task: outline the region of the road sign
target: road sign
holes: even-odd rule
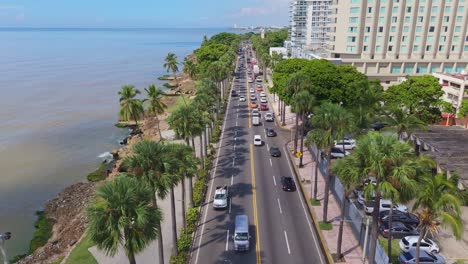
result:
[[[298,151],[297,150],[296,155],[297,157],[301,157],[303,155],[302,152]]]

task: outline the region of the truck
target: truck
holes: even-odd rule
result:
[[[253,65],[253,72],[255,77],[256,77],[260,74],[260,70],[258,65]]]
[[[213,208],[216,209],[223,209],[227,208],[228,204],[228,189],[226,185],[222,186],[217,186],[215,192],[213,204]]]
[[[252,119],[252,125],[256,126],[260,125],[260,117],[258,116],[253,116]]]

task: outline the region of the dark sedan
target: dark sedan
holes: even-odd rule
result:
[[[291,177],[281,177],[282,189],[285,191],[295,191],[296,189],[296,187],[294,181]]]
[[[269,128],[264,129],[266,130],[266,133],[267,137],[273,137],[277,136],[277,133],[273,130],[275,129]]]
[[[393,210],[392,217],[392,222],[400,222],[406,224],[412,225],[413,226],[417,226],[419,223],[419,218],[415,215],[410,213],[402,212],[398,210]],[[389,214],[390,210],[385,210],[387,211],[383,211],[379,212],[379,218],[381,222],[388,222],[389,220]]]
[[[413,226],[399,222],[392,222],[392,226],[391,230],[392,234],[392,238],[402,238],[407,236],[418,235],[419,235],[419,233]],[[380,234],[386,238],[388,237],[390,230],[388,221],[380,224],[379,229]]]
[[[279,148],[276,146],[272,146],[269,151],[271,156],[274,157],[279,157],[281,156],[281,152]]]

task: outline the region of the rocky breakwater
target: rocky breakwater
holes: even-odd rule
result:
[[[86,228],[87,219],[85,210],[89,201],[93,198],[95,187],[95,183],[76,183],[66,188],[55,198],[46,202],[44,212],[47,218],[53,221],[53,235],[44,246],[38,249],[32,254],[17,262],[20,264],[25,264],[50,263],[56,260],[60,257],[66,255],[71,247],[78,242]]]

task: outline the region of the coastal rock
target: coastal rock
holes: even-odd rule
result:
[[[46,245],[36,250],[32,255],[28,256],[17,262],[20,264],[47,263],[51,263],[59,257],[64,255],[68,252],[69,248],[77,242],[85,231],[87,220],[85,209],[88,203],[94,196],[95,184],[91,183],[76,183],[66,188],[55,198],[46,202],[44,210],[47,218],[51,219],[54,223],[53,230],[53,234]]]

